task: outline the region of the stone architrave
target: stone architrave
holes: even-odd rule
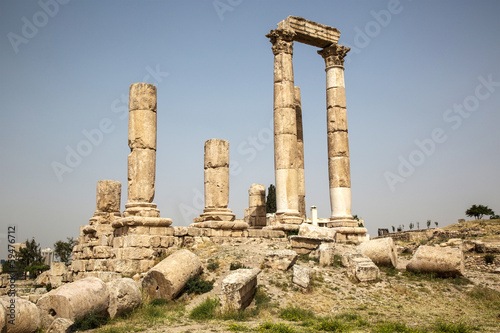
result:
[[[304,158],[304,153],[303,130],[302,117],[301,96],[299,87],[295,86],[294,89],[294,93],[296,116],[297,138],[297,157],[296,162],[298,182],[298,208],[300,216],[304,219],[306,218],[305,191],[305,181]]]
[[[274,140],[275,162],[276,204],[277,210],[276,214],[277,218],[281,223],[288,224],[300,224],[303,220],[300,216],[299,210],[297,156],[297,124],[295,104],[295,92],[292,56],[293,58],[293,39],[295,35],[294,30],[278,28],[266,35],[272,44],[272,51],[274,55]]]
[[[343,63],[346,55],[350,48],[337,44],[333,44],[324,48],[317,52],[324,58],[326,67],[327,121],[329,177],[331,209],[331,222],[329,226],[336,227],[356,227],[358,222],[354,220],[351,213],[351,191],[350,166],[346,104],[345,94],[344,71]]]
[[[198,217],[194,219],[193,227],[220,229],[244,229],[248,228],[248,224],[242,221],[235,221],[235,214],[228,208],[229,198],[229,141],[218,139],[210,139],[205,142],[204,151],[204,181],[205,203],[205,208],[202,214]]]
[[[155,226],[168,226],[173,222],[169,219],[165,218],[160,218],[160,212],[157,207],[153,202],[155,191],[156,156],[157,142],[157,90],[154,85],[146,83],[135,83],[130,85],[129,98],[129,129],[128,142],[131,152],[128,157],[128,196],[126,208],[123,214],[124,218],[129,218],[140,220],[145,217],[159,219],[155,222]]]
[[[266,226],[266,199],[265,197],[266,193],[266,189],[264,185],[260,184],[252,184],[248,192],[249,194],[249,204],[248,215],[249,225],[254,228],[261,228]]]

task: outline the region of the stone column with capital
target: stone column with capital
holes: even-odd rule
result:
[[[303,128],[302,119],[302,114],[301,101],[300,88],[295,85],[295,92],[294,96],[295,100],[296,117],[297,137],[297,157],[296,164],[297,168],[298,186],[298,208],[300,216],[304,219],[306,218],[305,191],[305,181],[304,158]]]
[[[329,178],[331,209],[330,227],[357,227],[357,223],[353,218],[351,212],[351,191],[349,150],[347,120],[344,75],[344,69],[343,65],[345,57],[350,48],[337,44],[333,44],[324,48],[317,52],[324,58],[326,67],[327,111],[328,158],[329,168]]]
[[[265,36],[270,38],[270,42],[273,44],[272,49],[274,56],[274,142],[275,164],[276,202],[277,209],[276,216],[279,221],[284,224],[300,224],[304,219],[300,217],[299,210],[297,160],[297,124],[295,102],[295,93],[292,58],[293,56],[293,40],[295,33],[290,29],[277,28]]]

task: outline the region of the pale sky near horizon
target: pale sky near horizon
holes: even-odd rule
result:
[[[6,256],[7,225],[17,225],[16,241],[22,242],[33,237],[45,248],[67,237],[78,237],[79,226],[87,224],[95,209],[96,181],[106,178],[122,182],[122,211],[127,199],[127,113],[129,84],[137,82],[153,83],[158,88],[158,139],[155,201],[163,217],[173,218],[173,226],[186,226],[203,211],[203,145],[207,139],[218,138],[230,141],[231,174],[229,207],[241,219],[248,204],[248,189],[252,183],[274,184],[272,125],[273,93],[273,54],[266,34],[290,14],[340,29],[340,44],[352,47],[345,64],[346,94],[350,145],[353,213],[363,218],[371,235],[376,235],[377,229],[419,222],[422,229],[429,218],[443,226],[456,222],[472,204],[483,204],[500,213],[499,138],[500,109],[500,1],[278,1],[222,0],[192,1],[0,0],[0,212],[0,259]],[[295,84],[301,88],[305,147],[306,207],[317,205],[320,217],[330,217],[326,141],[325,64],[315,47],[294,43]]]

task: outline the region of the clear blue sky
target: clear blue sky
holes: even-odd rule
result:
[[[122,181],[122,208],[126,201],[127,159],[127,102],[130,83],[150,82],[158,87],[158,138],[156,200],[162,216],[173,218],[173,226],[187,226],[203,209],[203,144],[209,138],[229,139],[232,167],[229,207],[241,218],[248,203],[248,189],[252,183],[274,184],[272,129],[273,57],[266,34],[290,14],[335,27],[341,31],[340,43],[353,48],[344,67],[350,142],[353,213],[362,217],[372,236],[378,228],[419,222],[422,228],[428,218],[442,226],[456,222],[472,204],[484,204],[498,212],[500,208],[499,146],[500,100],[500,1],[252,1],[248,0],[188,1],[148,1],[46,0],[34,1],[0,0],[0,165],[1,257],[5,257],[7,224],[17,224],[17,242],[33,237],[44,247],[52,246],[55,241],[78,235],[79,226],[87,224],[95,209],[95,189],[97,180],[110,179]],[[303,107],[307,206],[317,205],[320,217],[329,217],[324,63],[314,47],[295,44],[294,55],[295,84],[301,87]],[[67,162],[68,150],[79,149],[87,155]],[[85,133],[94,133],[97,128],[103,134],[88,145]],[[66,172],[57,176],[53,164],[67,165]]]

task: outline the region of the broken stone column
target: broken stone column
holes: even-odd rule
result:
[[[245,309],[252,301],[257,289],[257,277],[260,272],[260,269],[255,268],[253,269],[238,269],[224,278],[221,285],[221,292],[219,296],[220,303],[223,311],[237,310],[237,311]]]
[[[405,268],[409,271],[418,272],[435,273],[438,275],[448,277],[463,276],[465,269],[463,252],[460,248],[442,247],[425,246],[421,245],[417,250],[412,258]]]
[[[188,250],[184,249],[175,252],[148,271],[145,276],[142,282],[142,287],[145,294],[149,301],[156,299],[172,300],[180,293],[189,279],[202,273],[203,268],[200,259],[193,253]]]
[[[74,321],[79,318],[83,317],[88,313],[94,310],[106,312],[108,305],[109,294],[105,283],[100,279],[93,277],[88,277],[62,286],[49,292],[41,297],[36,304],[40,312],[41,326],[44,328],[48,328],[56,318],[65,318]]]
[[[272,50],[274,57],[274,136],[276,199],[277,210],[276,215],[280,222],[286,224],[300,224],[304,220],[300,217],[299,208],[299,192],[297,164],[297,118],[295,104],[295,93],[292,58],[293,54],[293,39],[295,35],[294,30],[278,28],[266,35],[270,40],[273,45]]]
[[[296,116],[297,138],[297,158],[296,165],[297,169],[298,185],[298,208],[300,216],[304,219],[306,218],[305,191],[305,182],[304,159],[304,152],[303,133],[302,114],[301,101],[300,88],[296,86],[294,88],[295,93],[294,93]]]
[[[157,205],[152,202],[154,198],[155,192],[156,145],[157,123],[157,104],[156,99],[157,91],[154,85],[146,83],[135,83],[130,86],[129,99],[129,135],[128,142],[131,152],[128,157],[128,199],[124,216],[133,216],[156,217],[160,216]]]
[[[198,217],[194,219],[193,227],[220,229],[244,229],[248,228],[248,224],[242,221],[235,221],[235,214],[228,208],[229,196],[229,141],[218,139],[210,139],[205,142],[204,151],[204,180],[205,208],[202,214]]]
[[[353,218],[351,214],[351,190],[349,150],[346,105],[344,75],[344,69],[343,65],[345,57],[350,48],[337,44],[333,44],[324,48],[317,52],[324,58],[326,67],[327,109],[328,160],[329,162],[329,176],[331,211],[331,218],[330,227],[356,227],[357,223]]]
[[[0,314],[4,313],[3,321],[5,319],[4,326],[0,327],[0,332],[15,333],[35,332],[40,324],[40,316],[36,305],[29,301],[19,297],[1,296],[0,299],[0,308],[4,308],[4,312],[0,310]]]
[[[139,287],[136,282],[132,279],[128,278],[122,278],[111,281],[106,284],[109,292],[109,303],[108,312],[111,319],[124,313],[131,311],[140,305],[142,301],[142,295]]]
[[[393,239],[389,237],[385,238],[370,240],[368,240],[358,245],[357,250],[371,259],[376,265],[397,267],[397,253],[395,245]]]
[[[261,228],[266,226],[266,189],[264,185],[260,184],[252,184],[248,192],[249,194],[249,226],[256,228]]]

